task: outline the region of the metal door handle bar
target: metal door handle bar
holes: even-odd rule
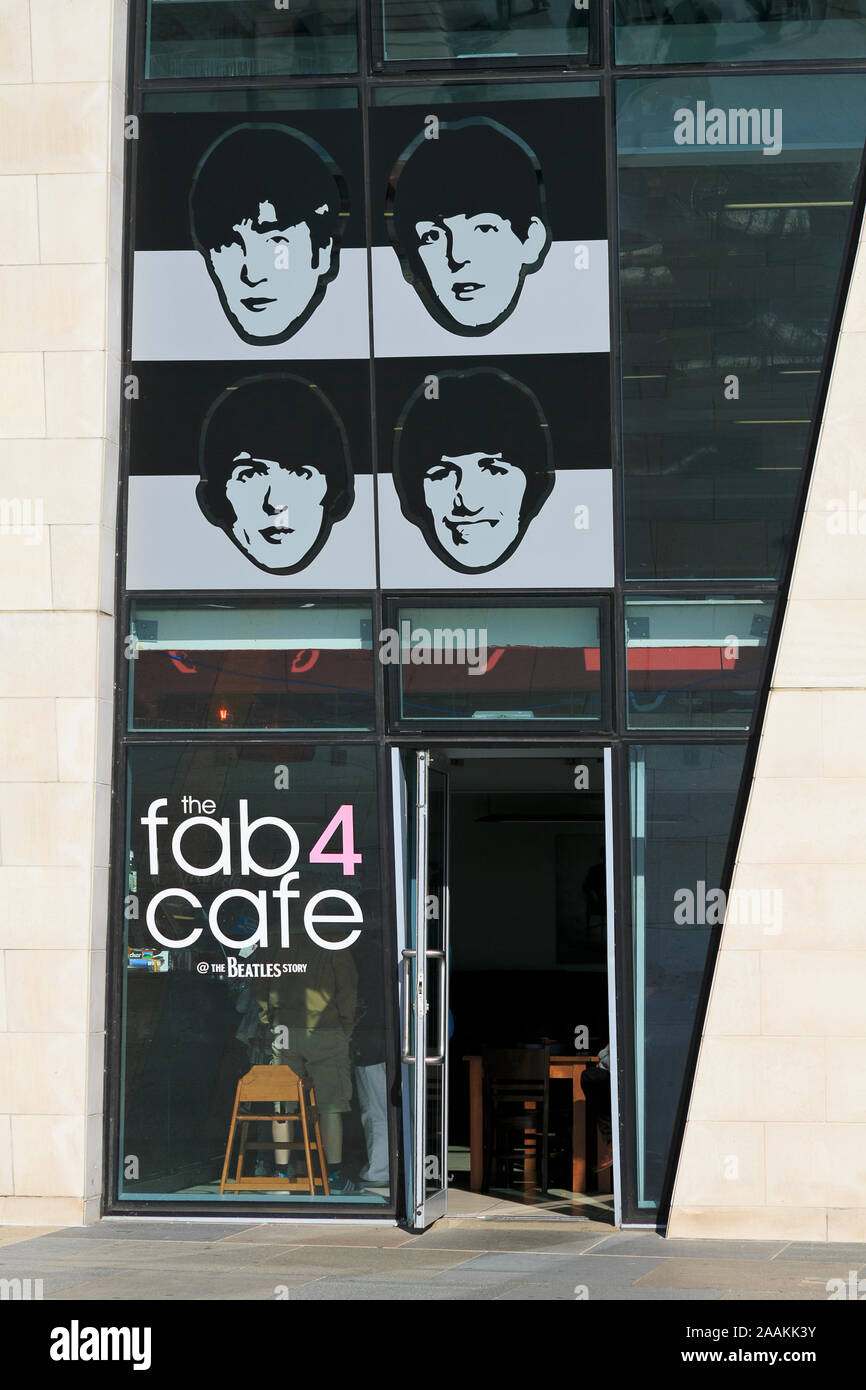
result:
[[[403,1007],[403,1019],[401,1059],[406,1064],[415,1064],[416,1058],[411,1049],[411,1013],[409,1003],[411,987],[410,963],[418,955],[414,949],[404,949],[402,953],[401,966],[401,988]],[[445,981],[446,956],[442,950],[428,950],[425,957],[439,964],[441,972],[440,982],[438,1032],[438,1049],[436,1053],[425,1057],[425,1063],[432,1065],[444,1064],[447,1033],[447,1015]]]

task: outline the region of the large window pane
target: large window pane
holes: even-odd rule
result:
[[[746,0],[715,0],[710,4],[671,3],[667,0],[616,0],[616,60],[621,64],[730,62],[859,57],[866,53],[866,6],[859,0],[767,0],[759,5]]]
[[[629,752],[633,919],[635,1132],[638,1207],[657,1207],[671,1162],[676,1117],[712,930],[725,916],[719,887],[743,765],[745,746],[692,746],[633,747]]]
[[[297,75],[354,72],[357,68],[356,0],[292,0],[290,5],[275,5],[274,0],[148,0],[145,75],[149,78],[259,77],[269,75]]]
[[[589,6],[581,8],[569,0],[469,0],[386,0],[381,0],[380,18],[385,62],[423,62],[432,60],[531,59],[587,55]]]
[[[602,670],[601,611],[597,605],[481,608],[399,607],[396,627],[382,634],[381,659],[392,669],[397,668],[399,720],[419,726],[459,720],[474,724],[486,721],[583,721],[601,724],[606,711],[607,672]]]
[[[632,578],[776,578],[791,536],[794,502],[810,439],[824,354],[839,282],[866,126],[866,78],[835,74],[832,78],[802,76],[656,79],[618,83],[621,338],[626,574]]]
[[[244,608],[219,603],[187,608],[138,602],[133,605],[131,642],[129,727],[134,730],[164,730],[371,729],[375,723],[373,687],[372,621],[369,606],[341,607],[325,604]]]
[[[386,1006],[379,882],[375,751],[366,748],[279,745],[132,747],[128,756],[125,910],[113,928],[121,936],[123,985],[122,1127],[117,1190],[122,1199],[171,1199],[187,1203],[261,1201],[310,1204],[303,1150],[278,1147],[300,1141],[298,1107],[268,1099],[287,1080],[285,1070],[312,1078],[334,1195],[319,1200],[381,1205],[388,1196],[387,1089],[385,1075]],[[250,1123],[240,1191],[219,1190],[238,1082],[254,1067],[262,1067],[256,1113],[287,1117]],[[237,1179],[238,1146],[233,1146],[228,1176]]]
[[[625,602],[626,622],[628,689],[628,724],[629,728],[700,729],[720,728],[749,729],[760,679],[773,604],[765,600],[708,598],[701,601],[661,599],[636,599]]]

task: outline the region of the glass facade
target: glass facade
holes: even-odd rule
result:
[[[866,21],[859,5],[585,5],[572,0],[451,0],[439,5],[342,0],[142,0],[129,110],[140,118],[133,173],[125,379],[122,637],[112,928],[114,1209],[264,1207],[409,1215],[404,1180],[420,1162],[431,1200],[444,1181],[410,1133],[422,1114],[441,1140],[449,1119],[447,1068],[416,1085],[406,1053],[416,1023],[406,1012],[419,881],[432,884],[433,909],[446,894],[450,797],[466,844],[493,846],[493,827],[508,827],[499,871],[547,875],[511,935],[514,960],[542,898],[557,953],[556,1007],[539,995],[532,1037],[591,1017],[594,1046],[615,1042],[622,1220],[664,1219],[737,835],[848,273],[866,127],[866,76],[841,61],[862,55]],[[436,753],[425,876],[418,878],[414,789],[399,776],[425,748]],[[427,1039],[437,1052],[448,995],[447,939],[434,909],[424,933],[438,952]],[[465,918],[485,913],[473,864],[455,868]],[[527,765],[544,754],[563,782],[547,805],[547,777]],[[496,744],[500,804],[481,776]],[[464,942],[464,991],[482,969]],[[603,977],[614,959],[613,1021]],[[473,1013],[470,993],[459,996],[464,1030]]]
[[[212,79],[217,78],[246,79],[274,76],[296,77],[309,74],[348,73],[357,70],[357,25],[355,0],[303,0],[290,4],[276,4],[271,0],[184,0],[147,0],[147,19],[145,73],[148,78]]]
[[[281,745],[155,745],[130,749],[127,783],[122,1065],[124,1104],[117,1191],[125,1198],[160,1198],[193,1204],[214,1200],[348,1201],[382,1205],[388,1198],[388,1128],[364,1129],[358,1097],[384,1090],[388,1009],[384,971],[375,749],[340,746]],[[278,1100],[282,1066],[311,1075],[326,1151],[368,1169],[385,1192],[305,1192],[297,1103]],[[286,1114],[287,1120],[250,1120],[243,1141],[250,1160],[245,1167],[227,1136],[238,1080],[260,1066],[272,1089],[262,1086],[253,1110],[245,1100],[239,1114]]]
[[[531,61],[586,57],[589,39],[589,5],[576,6],[572,0],[530,0],[524,7],[511,0],[438,0],[424,5],[412,0],[377,0],[373,15],[381,26],[382,53],[385,63],[474,62]]]
[[[221,604],[193,608],[135,602],[132,609],[131,633],[133,664],[130,674],[129,730],[230,730],[369,729],[374,728],[372,617],[370,606],[342,607],[314,602],[300,608],[265,606],[244,609]]]
[[[763,658],[773,610],[772,602],[759,599],[629,599],[625,603],[628,686],[628,727],[632,729],[749,729],[763,670]]]
[[[686,745],[632,746],[629,750],[633,935],[632,957],[633,983],[635,1164],[637,1209],[658,1209],[670,1173],[670,1155],[679,1108],[684,1098],[684,1083],[697,1010],[713,934],[724,919],[723,869],[745,756],[745,745]]]
[[[817,4],[809,0],[773,0],[758,7],[743,0],[714,0],[707,4],[672,3],[668,0],[615,0],[616,60],[625,65],[755,62],[762,65],[783,61],[862,57],[866,51],[866,8],[855,0],[831,0]]]
[[[617,85],[625,562],[628,579],[778,579],[791,542],[798,485],[812,436],[824,361],[855,194],[866,121],[866,77],[836,76],[711,77],[624,81]]]
[[[400,725],[424,727],[447,721],[589,721],[604,726],[610,721],[602,706],[602,692],[609,687],[609,672],[602,669],[601,616],[598,606],[489,608],[398,607],[391,668],[399,685],[396,719]]]

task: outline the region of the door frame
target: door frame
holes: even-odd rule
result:
[[[445,747],[440,739],[426,741],[422,733],[416,740],[391,745],[394,862],[395,866],[397,961],[402,961],[409,939],[410,879],[412,868],[408,862],[409,817],[414,813],[414,803],[410,805],[403,758],[425,751],[434,759],[495,757],[536,760],[566,756],[602,758],[604,810],[608,1016],[610,1054],[614,1221],[616,1229],[622,1226],[622,1186],[618,1049],[619,1017],[617,990],[618,903],[616,893],[616,819],[614,812],[613,754],[612,744],[582,744],[568,740],[557,746],[529,744],[519,739],[507,744],[472,743],[455,730],[454,740]],[[401,1061],[403,1151],[407,1217],[415,1212],[415,1191],[416,1139],[408,1097],[411,1093],[417,1105],[420,1082],[411,1065]],[[399,969],[399,1013],[402,1036],[406,1021],[404,971]],[[448,1123],[447,1040],[443,1092],[446,1137]],[[444,1175],[442,1210],[431,1216],[434,1221],[447,1212],[447,1163]],[[445,974],[446,983],[450,975],[450,961],[446,961]],[[451,791],[448,787],[449,823]]]

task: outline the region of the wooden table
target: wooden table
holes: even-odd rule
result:
[[[551,1056],[549,1074],[551,1080],[571,1079],[572,1087],[572,1192],[586,1192],[587,1156],[587,1142],[594,1151],[594,1136],[587,1135],[586,1102],[581,1085],[582,1073],[587,1066],[598,1062],[598,1055],[576,1052],[572,1054]],[[472,1191],[482,1191],[484,1162],[484,1145],[483,1058],[479,1055],[467,1055],[463,1060],[469,1064],[470,1079],[470,1187]]]

